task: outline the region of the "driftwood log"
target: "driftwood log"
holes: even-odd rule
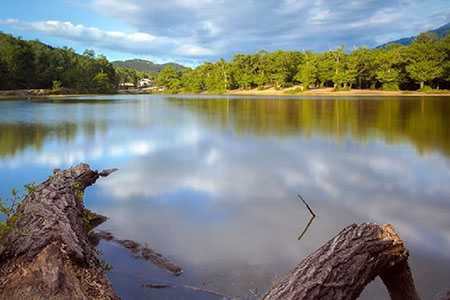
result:
[[[0,243],[0,299],[56,299],[60,300],[109,299],[119,299],[110,282],[103,271],[95,250],[89,242],[87,233],[93,227],[103,222],[106,218],[91,212],[84,207],[82,199],[84,189],[93,184],[101,176],[106,176],[115,170],[106,170],[102,172],[93,171],[87,164],[82,164],[64,171],[56,169],[53,176],[39,186],[25,198],[18,209],[18,213],[22,215],[8,235]]]
[[[408,263],[408,252],[399,236],[395,232],[391,225],[380,226],[373,223],[365,223],[358,225],[354,224],[344,228],[341,232],[320,248],[303,260],[264,296],[264,300],[284,299],[282,300],[299,299],[306,300],[319,299],[348,300],[357,299],[367,284],[378,276],[380,276],[387,288],[392,300],[419,300],[414,284],[413,279]]]

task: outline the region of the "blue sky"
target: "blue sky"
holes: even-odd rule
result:
[[[111,60],[141,58],[159,62],[175,61],[187,65],[195,65],[204,61],[214,61],[221,57],[229,59],[236,53],[253,53],[261,49],[271,51],[279,49],[324,51],[345,43],[349,49],[361,45],[372,47],[391,40],[409,36],[450,23],[450,1],[446,0],[284,0],[132,0],[128,1],[112,0],[44,0],[36,1],[16,0],[0,2],[0,30],[27,39],[37,39],[53,46],[70,46],[80,53],[87,49],[94,49],[97,54],[104,54]]]

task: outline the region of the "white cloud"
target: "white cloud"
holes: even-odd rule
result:
[[[38,32],[57,37],[64,38],[89,47],[95,47],[135,54],[150,55],[162,57],[169,57],[173,56],[182,57],[202,57],[214,55],[214,51],[196,44],[191,39],[178,39],[161,36],[157,36],[142,32],[128,33],[117,31],[107,31],[93,27],[89,27],[79,24],[75,25],[70,22],[63,22],[54,20],[31,22],[26,22],[15,19],[0,20],[0,24],[7,25],[17,29]]]
[[[157,38],[155,37],[145,33],[135,33],[127,36],[125,34],[125,38],[131,41],[136,42],[151,42],[155,40]]]
[[[144,0],[133,0],[128,3],[141,8],[134,13],[124,14],[121,9],[123,5],[116,1],[92,0],[92,8],[106,16],[119,19],[143,32],[172,37],[193,39],[200,48],[215,49],[215,54],[228,57],[237,52],[253,52],[261,49],[274,50],[281,47],[289,49],[310,49],[321,51],[340,44],[377,46],[380,37],[410,29],[413,21],[420,25],[415,28],[418,32],[430,24],[440,25],[435,21],[418,16],[413,11],[418,6],[402,0],[379,0],[357,1],[331,0],[323,1],[301,0],[268,1],[260,2],[250,0],[211,1],[170,0],[148,6]],[[208,56],[210,52],[198,51],[186,52]]]
[[[175,54],[179,55],[180,56],[209,56],[214,54],[215,53],[211,50],[200,46],[195,45],[185,44],[186,45],[182,45],[176,49]]]
[[[216,36],[221,33],[221,29],[215,24],[213,22],[207,21],[203,23],[203,28],[208,32],[209,36]]]
[[[18,28],[35,31],[64,38],[90,47],[94,46],[131,54],[149,55],[155,57],[181,59],[192,58],[200,60],[215,60],[222,56],[229,60],[234,53],[251,53],[261,49],[272,51],[279,49],[323,51],[346,43],[349,47],[363,45],[372,47],[393,39],[412,35],[437,27],[450,20],[450,4],[439,0],[431,0],[425,4],[418,1],[396,0],[373,0],[357,1],[335,0],[270,0],[266,1],[242,0],[215,1],[211,0],[169,0],[150,3],[144,0],[131,0],[126,2],[115,0],[91,0],[85,9],[98,13],[107,18],[110,23],[115,21],[135,30],[133,34],[90,27],[86,24],[82,25],[74,25],[70,22],[52,21],[35,22],[29,23],[16,20],[8,20],[1,23]]]

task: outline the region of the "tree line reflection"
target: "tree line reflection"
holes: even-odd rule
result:
[[[349,138],[364,143],[372,139],[380,140],[388,144],[399,144],[405,142],[411,143],[420,154],[438,151],[448,157],[450,153],[450,102],[445,97],[430,97],[354,99],[270,99],[240,98],[217,98],[213,99],[197,98],[186,99],[173,97],[166,100],[170,103],[188,109],[198,114],[205,125],[210,128],[225,130],[231,130],[237,135],[252,135],[265,138],[272,137],[282,138],[302,136],[308,139],[314,136],[320,136],[343,143]]]
[[[26,123],[18,122],[0,123],[0,157],[10,157],[24,151],[28,148],[32,148],[36,150],[41,150],[45,143],[55,140],[61,143],[70,143],[74,141],[81,132],[87,139],[93,139],[98,134],[102,134],[106,133],[107,129],[106,123],[102,122],[84,122],[78,125],[75,121],[55,123]]]
[[[229,131],[238,136],[255,136],[261,138],[294,138],[300,136],[307,139],[318,136],[343,144],[349,139],[361,143],[376,140],[395,145],[407,142],[413,145],[420,154],[437,152],[450,157],[450,103],[446,97],[419,97],[356,99],[305,99],[217,98],[206,98],[166,97],[166,101],[173,106],[189,111],[206,128],[223,131]],[[87,141],[105,135],[112,122],[116,122],[115,117],[106,119],[104,115],[94,114],[87,119],[52,122],[16,122],[12,121],[0,122],[0,157],[14,156],[28,148],[40,150],[46,142],[55,141],[68,144],[73,142],[81,133]],[[152,126],[154,122],[140,124],[134,117],[132,122],[127,121],[125,125],[138,128]],[[156,99],[148,99],[141,102],[150,102]],[[176,123],[171,123],[167,126],[177,126]],[[149,110],[140,106],[139,110]]]

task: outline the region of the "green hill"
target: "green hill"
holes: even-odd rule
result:
[[[411,44],[414,40],[417,37],[415,36],[411,36],[411,37],[399,39],[400,40],[391,41],[376,47],[377,49],[386,47],[386,45],[391,44],[398,44],[406,46]],[[446,34],[446,32],[450,30],[450,23],[448,23],[436,29],[428,31],[434,33],[440,37],[444,37]]]
[[[114,61],[111,63],[115,66],[126,68],[130,68],[134,69],[138,71],[145,72],[158,73],[167,66],[171,66],[175,68],[177,70],[182,70],[186,68],[180,64],[174,63],[157,64],[150,61],[139,59],[131,59],[133,60],[119,61]]]

